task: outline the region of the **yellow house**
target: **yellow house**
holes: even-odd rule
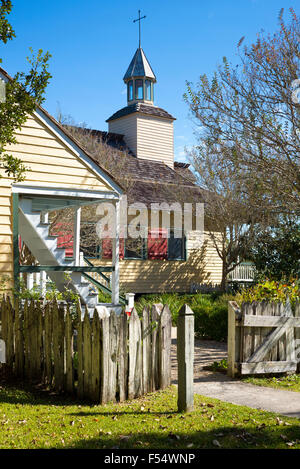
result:
[[[58,122],[41,107],[37,107],[33,115],[29,116],[26,122],[16,133],[17,143],[8,147],[7,151],[22,160],[27,168],[25,182],[15,183],[2,171],[0,181],[0,272],[2,283],[2,290],[9,290],[18,284],[19,278],[23,272],[36,273],[43,276],[44,271],[56,284],[59,289],[63,289],[65,284],[64,272],[70,272],[71,288],[80,295],[83,303],[92,308],[98,305],[98,298],[89,281],[92,272],[102,276],[104,271],[112,273],[112,305],[119,305],[118,250],[118,238],[116,237],[113,246],[113,256],[111,262],[103,268],[80,265],[79,244],[81,207],[90,204],[98,204],[104,201],[111,201],[116,206],[116,217],[119,217],[119,202],[122,190],[119,184],[102,168],[87,153]],[[57,246],[57,239],[49,234],[48,213],[63,207],[75,207],[74,234],[74,259],[66,259],[64,251]],[[26,244],[37,261],[34,266],[21,266],[19,258],[20,251],[19,247],[20,238]],[[0,67],[0,80],[5,83],[12,78]],[[118,227],[118,218],[115,223]]]
[[[69,127],[70,131],[90,150],[95,161],[101,161],[101,145],[112,149],[117,167],[113,173],[123,186],[126,181],[126,195],[129,203],[143,203],[150,212],[151,204],[172,204],[178,202],[183,206],[184,202],[203,202],[203,192],[196,184],[188,164],[174,161],[174,134],[173,123],[175,118],[165,110],[154,105],[154,89],[156,77],[141,46],[136,51],[123,78],[127,88],[127,105],[108,118],[108,132]],[[220,284],[222,276],[222,263],[206,231],[202,233],[194,228],[183,230],[181,241],[172,239],[172,226],[168,228],[167,238],[155,242],[151,237],[150,226],[142,242],[125,239],[121,244],[120,257],[120,283],[122,291],[131,291],[135,293],[177,292],[190,292],[193,286],[205,283]],[[102,240],[99,244],[87,245],[82,242],[82,249],[86,257],[95,264],[107,265],[110,261],[110,252],[106,242]],[[161,205],[160,212],[168,209]]]

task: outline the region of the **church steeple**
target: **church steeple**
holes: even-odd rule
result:
[[[128,105],[140,102],[153,105],[154,99],[154,84],[156,81],[156,77],[148,61],[142,48],[140,46],[136,51],[124,76],[123,79],[127,86],[127,99]]]

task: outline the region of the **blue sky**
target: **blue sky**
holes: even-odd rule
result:
[[[77,123],[84,122],[90,127],[107,131],[106,119],[114,112],[126,105],[125,87],[122,78],[138,45],[138,25],[133,23],[139,9],[148,17],[142,21],[142,46],[157,77],[155,92],[155,104],[162,107],[175,116],[175,156],[177,160],[184,160],[184,147],[193,145],[195,124],[189,118],[188,109],[182,98],[186,80],[195,82],[202,73],[211,74],[226,55],[231,61],[236,61],[236,46],[241,36],[246,36],[246,43],[255,40],[257,32],[263,29],[267,32],[275,31],[279,11],[284,6],[287,15],[290,6],[299,14],[296,0],[164,0],[124,0],[84,0],[15,0],[13,12],[10,18],[18,37],[6,46],[0,45],[0,55],[3,59],[3,67],[11,74],[26,67],[25,58],[28,54],[28,48],[49,50],[52,55],[50,70],[53,76],[44,106],[56,118],[59,110],[64,114],[72,116]]]

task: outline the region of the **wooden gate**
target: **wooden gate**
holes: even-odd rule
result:
[[[234,302],[229,302],[228,317],[228,374],[233,377],[236,373],[245,374],[296,372],[298,362],[300,357],[297,357],[297,349],[300,345],[300,304],[297,303],[293,312],[289,300],[285,304],[276,302],[267,302],[267,301],[248,303],[243,303],[241,308]]]

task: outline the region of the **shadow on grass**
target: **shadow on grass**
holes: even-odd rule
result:
[[[300,445],[300,435],[299,426],[293,425],[283,431],[282,426],[271,430],[267,428],[250,430],[240,426],[236,428],[221,426],[217,429],[206,431],[190,431],[187,433],[179,432],[173,433],[169,431],[161,432],[150,431],[146,433],[142,432],[133,434],[123,434],[117,436],[99,432],[99,437],[95,438],[78,439],[71,444],[56,445],[55,448],[97,449],[192,449],[245,449],[274,448],[286,449],[295,447],[299,449]]]

